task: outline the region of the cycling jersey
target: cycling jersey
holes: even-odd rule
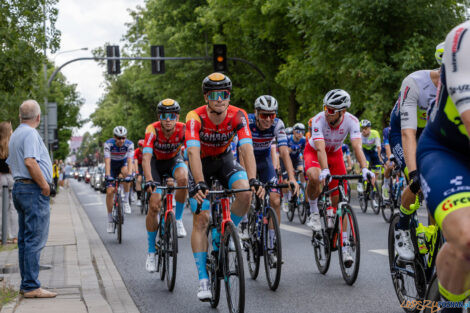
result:
[[[127,159],[130,158],[132,159],[134,156],[134,146],[133,142],[127,139],[125,140],[124,144],[120,147],[117,146],[115,138],[109,138],[104,144],[104,158],[111,158],[111,164],[116,163],[123,164],[124,167],[127,163]]]
[[[386,160],[388,160],[385,147],[386,145],[390,146],[390,140],[389,142],[390,132],[390,127],[387,127],[383,129],[383,140],[381,144],[381,156],[383,161],[386,162]]]
[[[239,136],[235,135],[231,143],[231,149],[235,159],[238,161],[239,161],[238,152],[238,137]]]
[[[289,135],[287,138],[287,146],[291,149],[290,154],[290,156],[293,161],[299,159],[305,148],[306,141],[306,137],[302,137],[299,141],[295,141],[294,136],[295,135]]]
[[[333,152],[341,149],[343,143],[349,132],[351,140],[361,138],[359,123],[358,119],[353,115],[348,112],[345,113],[340,125],[335,128],[332,128],[327,121],[325,116],[325,112],[319,112],[312,120],[312,124],[310,129],[311,133],[311,137],[309,140],[309,145],[315,149],[314,141],[321,140],[325,141],[325,148],[326,152]]]
[[[381,143],[379,131],[371,129],[370,133],[368,137],[363,136],[361,132],[362,146],[364,148],[362,149],[371,151],[372,150],[376,150],[378,146],[380,146]]]
[[[470,206],[470,137],[461,119],[461,114],[470,110],[470,58],[470,22],[468,21],[454,28],[448,35],[445,42],[445,51],[441,73],[437,102],[431,107],[428,123],[419,141],[417,152],[418,165],[421,176],[421,188],[430,210],[440,227],[444,219],[449,213],[461,208]]]
[[[201,158],[220,155],[227,151],[230,151],[230,144],[235,134],[237,134],[239,139],[239,146],[246,144],[252,144],[252,136],[249,127],[247,113],[242,109],[229,105],[227,109],[227,114],[225,119],[219,125],[215,125],[209,118],[206,104],[188,113],[186,117],[186,147],[190,147],[195,146],[200,147],[201,154]]]
[[[143,164],[142,163],[142,158],[143,154],[140,147],[136,149],[135,148],[134,155],[134,159],[137,160],[139,165]]]
[[[176,157],[179,153],[185,139],[185,124],[180,122],[176,122],[174,132],[168,138],[164,135],[160,120],[147,126],[145,134],[143,153],[148,153],[152,154],[159,160],[168,160]]]
[[[347,144],[343,144],[342,146],[343,160],[346,164],[347,160],[347,156],[350,156],[350,149],[348,145]]]

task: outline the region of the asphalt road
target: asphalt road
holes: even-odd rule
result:
[[[353,206],[357,215],[360,228],[361,248],[360,268],[358,278],[353,286],[346,285],[340,271],[337,252],[333,252],[330,269],[326,275],[320,274],[317,269],[310,240],[310,231],[305,225],[301,225],[296,215],[293,222],[288,222],[283,212],[281,229],[284,262],[280,285],[277,291],[273,292],[268,288],[262,263],[257,280],[251,280],[245,263],[246,289],[246,312],[316,312],[320,313],[345,312],[365,312],[370,313],[403,312],[394,291],[389,273],[387,255],[387,240],[388,226],[380,215],[375,215],[370,211],[364,215],[357,206]],[[92,190],[88,184],[71,180],[71,186],[109,252],[139,310],[145,312],[227,312],[224,287],[222,287],[221,300],[217,309],[211,309],[209,304],[200,302],[196,296],[198,285],[196,268],[190,245],[190,236],[192,228],[192,216],[190,211],[184,211],[183,221],[188,233],[187,237],[179,240],[178,266],[175,290],[171,293],[167,290],[166,283],[159,280],[159,273],[149,274],[145,269],[147,246],[147,236],[145,226],[145,217],[141,215],[138,207],[134,206],[132,214],[126,216],[123,232],[123,243],[118,244],[115,234],[106,233],[106,214],[104,194]]]

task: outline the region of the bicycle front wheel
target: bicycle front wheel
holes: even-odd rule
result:
[[[231,313],[244,312],[245,302],[245,286],[243,262],[242,252],[237,229],[231,221],[225,224],[225,230],[223,238],[222,252],[223,274],[225,285],[228,308]]]
[[[305,224],[307,217],[308,213],[307,215],[308,202],[306,200],[305,194],[305,190],[303,184],[300,184],[299,187],[299,191],[298,208],[299,220],[301,224]]]
[[[218,260],[219,254],[220,236],[216,238],[213,238],[212,234],[217,232],[215,226],[210,226],[207,231],[208,239],[208,250],[206,264],[206,269],[209,276],[209,280],[212,292],[212,296],[210,302],[212,308],[217,308],[220,298],[220,293],[221,285],[220,278],[218,274]]]
[[[117,198],[117,213],[115,222],[117,230],[117,239],[119,244],[123,243],[122,242],[122,226],[123,220],[122,222],[123,216],[123,208],[121,196],[118,193]]]
[[[376,189],[372,191],[374,193],[374,197],[371,199],[375,200],[375,206],[373,201],[371,201],[372,203],[372,209],[374,213],[378,215],[383,204],[382,196],[378,186],[378,184],[376,180],[374,187]]]
[[[167,215],[167,219],[165,222],[165,258],[166,276],[167,286],[169,291],[173,291],[175,284],[177,265],[178,242],[175,217],[173,212],[169,212]]]
[[[269,207],[264,218],[263,229],[263,252],[266,276],[270,289],[274,291],[276,290],[280,282],[282,262],[282,250],[280,229],[275,211]]]
[[[249,272],[252,279],[255,280],[258,276],[260,264],[260,242],[258,239],[258,230],[257,217],[256,212],[250,211],[250,214],[248,216],[248,226],[247,224],[248,229],[249,237],[248,241],[244,244],[245,248],[247,263]]]
[[[314,251],[315,261],[318,269],[321,274],[325,274],[328,270],[330,265],[331,255],[331,246],[328,232],[326,231],[327,227],[325,208],[320,207],[320,218],[322,226],[320,232],[313,232],[311,241]]]
[[[353,210],[349,204],[345,204],[342,208],[342,215],[343,225],[346,224],[347,230],[343,227],[342,231],[347,232],[347,236],[349,244],[345,252],[345,247],[342,243],[338,242],[339,252],[339,258],[340,266],[343,278],[348,285],[352,285],[356,280],[358,275],[360,262],[360,245],[359,226]],[[341,241],[342,234],[337,239]],[[337,226],[341,228],[341,225]]]

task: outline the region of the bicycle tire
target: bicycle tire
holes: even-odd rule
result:
[[[380,213],[382,204],[382,196],[380,191],[379,190],[378,184],[376,180],[374,185],[376,190],[374,194],[375,194],[374,199],[376,200],[377,206],[378,207],[374,207],[373,202],[372,204],[372,208],[373,212],[377,215]]]
[[[270,207],[267,211],[266,217],[264,217],[267,221],[267,223],[263,223],[263,253],[265,269],[266,276],[268,283],[269,288],[274,291],[278,288],[280,280],[282,269],[282,248],[281,235],[278,221],[277,216],[274,210]],[[269,249],[269,226],[272,222],[275,238],[272,249]],[[277,260],[275,264],[271,264],[270,254],[269,250],[273,250],[271,253],[275,254],[276,260]],[[274,271],[274,273],[270,272],[272,268]]]
[[[225,230],[223,238],[223,244],[221,247],[222,251],[223,277],[225,284],[226,295],[228,308],[231,313],[240,312],[238,313],[244,312],[245,302],[245,286],[243,262],[242,252],[240,244],[240,240],[238,235],[238,231],[233,222],[227,222],[225,225]],[[230,253],[234,252],[234,268],[231,270]],[[234,289],[235,283],[234,275],[238,278],[238,290]],[[234,251],[230,251],[229,244],[231,239],[233,241]],[[237,296],[238,298],[238,303],[235,302]]]
[[[348,285],[353,285],[357,278],[359,272],[360,262],[360,239],[359,226],[354,212],[349,204],[344,204],[342,210],[342,215],[343,221],[346,217],[349,225],[348,231],[351,231],[348,238],[350,245],[350,250],[354,252],[354,256],[353,267],[352,272],[349,274],[347,269],[343,261],[343,247],[341,243],[342,242],[338,242],[339,252],[338,250],[340,266],[343,278]],[[342,240],[342,235],[338,236],[338,241]]]
[[[383,218],[384,218],[385,222],[390,223],[392,218],[394,214],[394,207],[392,201],[388,200],[390,201],[384,201],[383,205],[381,206],[381,210]]]
[[[178,240],[176,228],[176,222],[175,217],[173,212],[168,212],[167,216],[167,220],[165,222],[165,256],[166,278],[167,286],[169,291],[173,291],[175,285],[177,269]]]
[[[212,229],[216,227],[213,226],[208,228],[207,232],[208,240],[208,250],[206,264],[206,268],[209,278],[209,282],[211,286],[212,296],[210,300],[210,304],[212,308],[217,308],[220,299],[221,283],[220,278],[218,274],[218,267],[219,253],[213,249]]]
[[[426,294],[424,299],[426,300],[430,300],[432,304],[441,301],[441,296],[439,290],[438,281],[436,273],[434,273],[431,279],[427,289]],[[424,313],[431,313],[436,311],[428,307],[426,307],[423,312]]]
[[[361,211],[364,213],[366,213],[367,209],[367,203],[368,201],[366,199],[366,194],[363,190],[363,192],[358,192],[358,199]],[[361,182],[358,182],[358,184],[361,184]]]
[[[305,224],[308,215],[307,211],[308,203],[306,200],[305,193],[305,189],[303,185],[301,183],[299,186],[299,198],[300,196],[298,207],[299,220],[301,224]]]
[[[123,213],[122,208],[122,200],[119,194],[117,196],[117,216],[115,221],[117,230],[117,239],[119,244],[123,243],[122,242],[122,217]]]
[[[157,229],[157,241],[158,239],[160,249],[158,251],[159,255],[158,256],[159,260],[160,272],[160,279],[162,282],[165,278],[166,273],[165,254],[164,250],[165,248],[165,242],[164,238],[165,234],[163,233],[162,235],[162,227],[163,229],[162,220],[162,214],[160,214],[160,220],[159,225]]]
[[[294,217],[296,205],[295,205],[289,201],[288,202],[288,211],[286,213],[287,217],[290,222],[292,222]],[[284,197],[286,197],[285,194]],[[280,200],[283,201],[283,199]]]
[[[250,211],[248,218],[248,223],[247,228],[248,226],[249,239],[247,243],[245,243],[245,250],[247,263],[250,276],[253,280],[257,279],[259,273],[260,263],[260,242],[257,235],[258,229],[258,225],[256,222],[257,217],[255,212]]]
[[[348,180],[347,182],[347,194],[348,200],[347,198],[347,203],[350,203],[351,201],[351,186]]]
[[[327,223],[326,219],[325,208],[320,207],[320,219],[322,224],[322,228],[321,232],[314,233],[313,231],[311,240],[314,251],[314,255],[316,264],[318,269],[321,274],[326,274],[329,268],[331,259],[331,245],[328,232],[326,231],[327,227]]]

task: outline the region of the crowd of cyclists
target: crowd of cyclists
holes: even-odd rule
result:
[[[390,198],[391,174],[393,169],[399,169],[408,182],[401,196],[399,221],[393,230],[395,250],[402,261],[411,261],[416,255],[410,232],[410,218],[419,206],[419,198],[424,197],[432,224],[436,224],[442,231],[445,241],[437,257],[436,268],[441,298],[450,301],[462,301],[470,296],[470,170],[470,40],[469,35],[470,22],[465,22],[452,30],[444,42],[436,46],[436,59],[441,67],[436,70],[419,70],[405,77],[390,117],[390,126],[383,129],[381,136],[369,120],[360,120],[348,111],[354,103],[346,90],[332,88],[323,98],[323,110],[310,119],[307,127],[300,122],[286,129],[284,122],[277,116],[279,104],[272,95],[262,95],[255,100],[253,113],[247,114],[243,109],[230,105],[232,82],[228,76],[221,73],[214,73],[203,79],[202,90],[205,104],[189,112],[184,123],[180,121],[180,104],[174,99],[161,100],[157,107],[157,121],[147,126],[144,139],[139,140],[137,150],[128,138],[125,126],[114,127],[114,137],[104,143],[105,169],[108,185],[106,199],[108,215],[107,232],[113,232],[113,181],[118,177],[126,178],[129,182],[124,183],[124,212],[131,213],[128,199],[132,177],[136,176],[136,191],[141,202],[144,192],[150,194],[146,224],[148,244],[146,267],[147,272],[156,272],[156,242],[159,211],[162,207],[162,191],[158,186],[164,186],[166,177],[172,177],[177,186],[189,186],[175,191],[175,214],[178,237],[186,237],[186,231],[182,222],[183,211],[188,200],[193,216],[191,243],[199,280],[197,296],[201,301],[209,301],[213,295],[206,265],[208,254],[207,230],[210,219],[210,202],[207,195],[215,178],[226,189],[247,189],[234,194],[231,205],[231,220],[237,228],[240,224],[240,238],[245,241],[248,237],[246,222],[254,194],[262,200],[266,189],[262,186],[284,182],[290,185],[289,190],[269,189],[269,201],[277,216],[277,221],[281,221],[281,209],[287,213],[291,201],[296,198],[304,187],[309,213],[306,225],[317,233],[322,227],[318,199],[326,183],[330,191],[339,185],[331,176],[357,172],[373,186],[377,177],[383,177],[381,187],[372,189],[372,207],[378,207]],[[350,254],[346,223],[342,229],[342,260],[347,268],[354,262]],[[331,193],[331,206],[338,207],[339,195],[337,190]],[[275,236],[274,229],[269,229],[268,242],[273,242]],[[441,312],[461,312],[454,308],[444,308]],[[350,146],[345,143],[348,133]],[[273,259],[273,263],[284,261]]]

